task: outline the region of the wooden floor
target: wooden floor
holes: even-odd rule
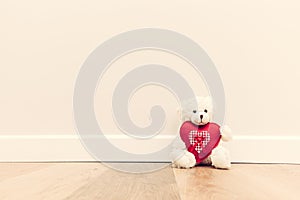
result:
[[[152,173],[142,174],[131,174],[119,172],[106,167],[103,164],[95,163],[0,163],[0,199],[18,200],[17,199],[27,200],[43,199],[47,200],[74,199],[86,199],[90,200],[99,199],[115,199],[119,200],[128,199],[205,199],[240,199],[244,200],[271,199],[300,199],[300,165],[256,164],[234,164],[231,170],[219,170],[209,167],[198,167],[191,169],[174,169],[167,167],[163,169]]]

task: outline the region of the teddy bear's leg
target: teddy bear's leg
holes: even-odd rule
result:
[[[196,165],[196,161],[194,155],[191,153],[187,151],[185,151],[184,150],[183,155],[180,156],[176,159],[172,161],[172,167],[179,168],[191,168],[195,166]]]
[[[196,160],[193,154],[186,150],[186,146],[185,145],[181,140],[180,138],[176,138],[174,142],[173,143],[171,155],[172,163],[172,167],[181,168],[190,168],[195,166],[196,164]]]
[[[214,168],[225,169],[229,169],[231,166],[230,155],[228,150],[221,146],[217,146],[212,152],[211,156],[212,166],[216,167]]]

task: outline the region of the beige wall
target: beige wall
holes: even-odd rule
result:
[[[118,0],[108,1],[48,1],[1,1],[0,6],[0,121],[0,134],[66,134],[74,132],[72,109],[72,96],[74,83],[82,63],[93,49],[103,41],[121,32],[144,27],[153,27],[170,29],[185,34],[200,44],[214,61],[222,77],[227,98],[227,121],[237,135],[247,135],[251,134],[266,135],[299,134],[300,129],[297,125],[300,111],[300,97],[298,90],[300,82],[300,61],[299,57],[300,43],[300,4],[297,0],[277,1],[256,0],[250,1],[202,1],[156,0],[148,1],[132,0],[122,1]],[[105,116],[111,112],[107,106],[114,86],[121,75],[134,66],[146,63],[153,62],[172,66],[190,80],[191,84],[199,95],[208,93],[201,80],[197,80],[191,69],[177,57],[160,52],[135,52],[114,64],[102,80],[105,87],[99,87],[96,96],[97,103],[101,96],[105,96],[103,104],[96,103],[97,118],[105,121],[105,130],[116,131],[113,120]],[[173,96],[164,89],[150,86],[136,93],[130,106],[133,120],[138,124],[144,125],[148,124],[147,112],[153,103],[162,101],[168,114],[168,120],[165,132],[177,131],[176,111],[177,103]],[[140,103],[145,93],[153,95],[146,102]],[[119,71],[119,65],[126,66]]]

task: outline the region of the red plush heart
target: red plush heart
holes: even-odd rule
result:
[[[194,154],[196,161],[197,164],[201,163],[203,160],[209,156],[214,148],[218,145],[221,138],[220,130],[220,126],[217,124],[213,123],[209,123],[205,125],[196,125],[189,121],[185,121],[182,125],[180,129],[180,136],[183,141],[185,144],[188,151]]]

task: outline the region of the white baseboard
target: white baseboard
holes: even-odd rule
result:
[[[2,135],[0,138],[0,162],[33,162],[72,161],[95,161],[84,148],[81,144],[77,135]],[[272,163],[291,163],[300,164],[300,158],[299,154],[300,150],[300,136],[235,136],[233,141],[223,144],[231,151],[232,161],[235,162]],[[127,141],[126,137],[122,137],[122,135],[112,135],[110,139],[116,143],[125,146],[133,146]],[[156,146],[165,143],[166,141],[170,141],[170,137],[165,136],[163,137],[158,137],[155,142]],[[169,159],[164,161],[169,162]]]
[[[300,164],[300,158],[299,154],[300,150],[300,136],[236,136],[233,141],[229,143],[225,143],[225,146],[230,150],[233,162],[261,163],[291,163]]]

